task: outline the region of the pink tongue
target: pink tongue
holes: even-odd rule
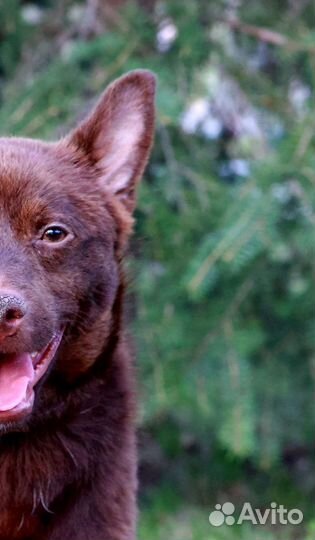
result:
[[[34,370],[30,354],[24,353],[7,356],[3,362],[0,358],[0,411],[5,411],[13,409],[25,399],[29,382],[33,380],[34,374]]]

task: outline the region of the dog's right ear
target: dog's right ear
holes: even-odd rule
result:
[[[84,121],[67,137],[66,142],[89,161],[97,173],[98,180],[104,190],[115,196],[129,213],[133,211],[135,204],[135,189],[147,162],[153,138],[154,124],[155,77],[151,72],[144,70],[137,70],[131,72],[112,83],[101,97],[98,103],[88,118]]]

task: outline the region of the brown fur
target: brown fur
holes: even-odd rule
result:
[[[135,398],[132,361],[123,327],[124,280],[121,264],[125,244],[132,228],[132,213],[135,203],[135,187],[144,169],[152,142],[154,115],[154,76],[145,70],[128,73],[109,87],[88,119],[67,137],[56,143],[14,138],[0,139],[0,290],[17,291],[27,304],[27,312],[16,334],[0,341],[0,354],[39,350],[48,342],[56,328],[65,325],[65,333],[49,371],[35,388],[35,402],[32,412],[16,422],[0,422],[0,540],[131,540],[135,539],[136,501]],[[74,237],[59,246],[46,245],[39,237],[41,229],[49,223],[65,223]]]

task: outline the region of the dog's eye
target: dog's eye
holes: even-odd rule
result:
[[[41,238],[42,240],[47,242],[54,243],[60,242],[64,240],[68,234],[66,230],[59,226],[50,226],[45,229]]]

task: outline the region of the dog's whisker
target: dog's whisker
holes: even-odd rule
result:
[[[39,496],[40,502],[42,506],[45,510],[47,512],[51,514],[55,513],[49,509],[48,506],[45,501],[44,495],[40,486],[39,491]]]
[[[17,528],[17,531],[20,531],[22,528],[25,520],[25,516],[24,513],[23,513],[19,524]]]
[[[88,408],[80,411],[80,415],[83,415],[88,413],[95,409],[94,405],[93,407]]]
[[[56,433],[56,436],[66,452],[69,455],[75,466],[76,467],[78,467],[78,463],[73,453],[68,446],[65,441],[63,437],[58,433]]]

